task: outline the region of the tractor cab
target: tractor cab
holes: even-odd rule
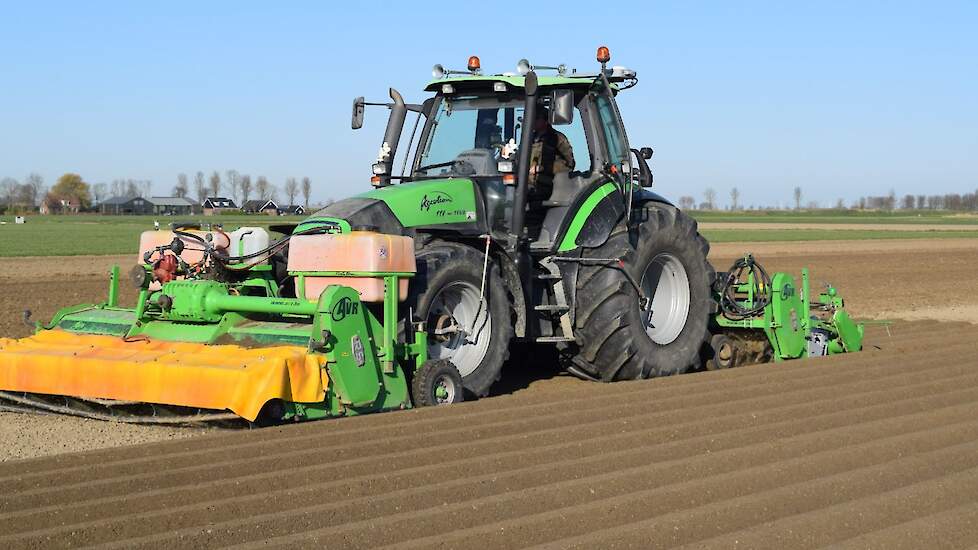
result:
[[[427,182],[465,179],[471,182],[477,207],[469,228],[515,247],[520,241],[529,243],[529,249],[543,253],[576,248],[576,242],[565,241],[582,206],[600,190],[600,199],[613,191],[619,195],[616,208],[606,216],[612,224],[625,213],[630,196],[651,184],[651,173],[645,161],[651,156],[651,149],[631,150],[615,100],[616,93],[636,85],[637,73],[622,67],[607,68],[603,61],[599,74],[584,74],[561,66],[551,67],[534,66],[524,59],[518,63],[518,73],[483,75],[478,57],[471,57],[466,71],[433,67],[434,79],[424,89],[435,94],[417,106],[405,104],[398,91],[391,89],[391,103],[369,104],[358,98],[354,103],[353,128],[362,126],[364,105],[385,105],[391,112],[380,153],[373,167],[372,184],[380,190],[391,185],[414,186]],[[533,150],[541,126],[567,143],[571,151],[553,174],[537,175],[543,164],[554,159]],[[404,141],[401,134],[409,112],[415,117],[410,136]],[[533,124],[537,113],[547,113],[547,125]],[[394,162],[399,146],[404,147],[399,168]],[[555,71],[553,75],[537,76],[537,71]],[[369,193],[377,199],[382,193]]]

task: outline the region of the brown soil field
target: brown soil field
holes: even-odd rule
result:
[[[776,230],[860,230],[907,231],[973,231],[978,230],[978,225],[970,224],[907,224],[885,223],[868,223],[864,224],[856,223],[788,223],[766,222],[702,222],[698,224],[701,229],[722,230],[744,230],[753,229]]]
[[[64,548],[95,545],[128,548],[298,547],[509,548],[538,545],[561,548],[754,547],[803,548],[839,543],[853,547],[908,548],[958,547],[978,542],[978,419],[978,375],[973,358],[978,351],[975,326],[961,323],[906,322],[871,330],[869,350],[859,354],[612,385],[572,382],[563,376],[508,395],[459,405],[248,431],[0,464],[0,548]]]
[[[771,271],[811,267],[813,280],[836,284],[856,316],[896,321],[868,327],[866,351],[857,354],[610,385],[585,383],[558,372],[542,354],[515,354],[494,397],[451,407],[417,410],[256,430],[203,432],[114,425],[65,417],[0,414],[0,459],[52,455],[0,464],[0,548],[54,548],[101,545],[129,548],[300,547],[514,548],[538,545],[561,548],[747,547],[798,548],[840,544],[852,547],[907,548],[972,546],[978,542],[978,371],[978,325],[936,319],[978,322],[978,243],[966,240],[722,244],[710,256],[719,269],[749,248]],[[31,307],[42,320],[61,305],[102,299],[106,284],[92,275],[106,270],[105,258],[83,258],[75,276],[46,277],[40,259],[29,272],[0,260],[0,335],[26,335],[19,311]],[[144,445],[134,442],[178,438]]]

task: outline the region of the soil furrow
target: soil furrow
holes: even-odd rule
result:
[[[198,484],[226,478],[276,471],[281,460],[289,459],[293,469],[312,464],[362,464],[364,455],[380,460],[390,453],[391,463],[403,459],[405,453],[418,452],[432,454],[458,452],[457,438],[446,437],[441,445],[432,444],[438,439],[428,436],[427,445],[409,432],[400,438],[405,448],[398,448],[395,441],[386,441],[384,450],[378,453],[375,443],[368,441],[359,446],[360,453],[352,453],[348,450],[317,449],[301,452],[290,449],[268,456],[246,457],[224,463],[196,465],[181,468],[173,464],[163,471],[151,469],[130,476],[91,480],[85,479],[73,485],[59,476],[57,486],[52,486],[48,478],[32,479],[28,488],[18,491],[16,487],[6,487],[0,510],[23,509],[27,507],[61,503],[66,499],[81,499],[87,494],[109,495],[172,487],[182,484]],[[564,423],[555,427],[554,419],[534,419],[499,427],[487,433],[496,436],[479,439],[475,430],[458,429],[469,434],[468,439],[483,448],[472,451],[498,450],[502,439],[517,447],[525,444],[522,436],[534,432],[543,441],[550,439],[561,440],[571,434],[577,435],[587,424],[602,432],[616,428],[617,422],[643,416],[654,423],[658,417],[665,421],[678,416],[675,409],[652,414],[646,412],[646,403],[603,410],[601,415],[585,421],[578,419],[575,413],[564,414]],[[723,404],[729,407],[743,406],[750,410],[759,407],[837,397],[840,388],[872,390],[885,378],[871,378],[859,381],[839,376],[824,378],[832,385],[805,387],[788,391],[791,386],[777,386],[766,396],[757,391],[744,393],[727,390],[726,397],[707,395],[704,400],[690,402],[690,414],[698,407],[707,407],[700,416],[711,417],[723,409]],[[903,381],[921,383],[930,380],[929,367],[914,368],[914,363],[908,363],[907,373],[892,371],[886,379],[897,378]],[[968,374],[969,369],[963,368],[959,370],[943,368],[944,375]],[[510,432],[500,432],[504,426]],[[862,370],[853,374],[865,374]]]
[[[878,448],[878,453],[901,442],[930,438],[939,441],[978,435],[978,423],[969,417],[974,405],[971,401],[962,405],[907,418],[891,418],[801,435],[788,431],[767,435],[797,441],[797,446],[775,445],[770,440],[744,448],[710,450],[708,444],[689,456],[676,457],[670,445],[663,445],[622,463],[594,460],[570,471],[565,478],[556,477],[549,464],[531,475],[510,477],[498,476],[469,486],[474,498],[468,497],[466,491],[443,491],[439,500],[433,500],[423,491],[416,498],[395,500],[394,504],[406,512],[358,506],[333,514],[328,505],[271,514],[261,522],[254,514],[246,520],[237,520],[224,529],[221,524],[209,526],[216,537],[209,544],[202,533],[190,540],[191,532],[168,533],[147,542],[155,544],[166,538],[166,545],[207,546],[216,542],[217,536],[223,542],[290,533],[287,523],[300,522],[302,530],[316,529],[336,543],[335,534],[343,538],[343,533],[358,533],[356,539],[366,545],[403,540],[404,534],[414,532],[437,533],[452,526],[475,525],[487,518],[502,517],[514,520],[552,507],[552,503],[605,498],[609,494],[624,494],[667,485],[689,483],[692,472],[702,476],[728,475],[741,469],[764,471],[757,464],[806,459],[811,455],[824,455],[828,449]],[[958,424],[944,433],[935,433],[932,428],[938,424]],[[370,524],[370,539],[361,531],[365,524]],[[323,528],[330,520],[339,524]],[[185,538],[170,540],[180,534]]]
[[[844,500],[854,495],[848,492],[839,492],[840,502],[833,502],[829,506],[807,510],[792,510],[786,506],[786,512],[795,511],[795,514],[745,528],[722,536],[724,540],[734,539],[747,547],[771,546],[775,543],[784,548],[822,547],[867,533],[883,530],[917,519],[922,515],[931,516],[972,504],[978,491],[978,470],[972,470],[924,480],[880,494]],[[719,537],[701,542],[707,546],[720,542]]]
[[[334,472],[341,476],[339,481],[283,488],[282,477],[292,472],[270,474],[250,492],[236,483],[228,485],[224,494],[215,487],[204,487],[191,491],[148,494],[138,501],[129,496],[113,501],[109,499],[70,511],[52,507],[45,513],[32,509],[5,517],[0,532],[36,531],[48,526],[56,526],[45,531],[32,533],[32,537],[53,535],[62,530],[71,532],[55,538],[66,541],[107,533],[132,536],[139,531],[193,524],[205,515],[208,523],[239,517],[248,510],[262,507],[294,509],[306,503],[317,503],[325,493],[340,497],[346,507],[366,506],[374,494],[402,505],[392,493],[409,494],[413,488],[420,487],[435,494],[446,489],[441,486],[478,484],[529,469],[529,479],[548,476],[547,469],[564,467],[569,475],[584,467],[583,463],[613,460],[621,467],[627,460],[640,464],[646,460],[646,455],[667,447],[686,456],[708,451],[742,447],[767,440],[773,434],[829,430],[849,423],[851,414],[864,420],[893,418],[903,411],[919,408],[907,401],[921,401],[917,392],[907,390],[900,401],[885,400],[883,405],[870,405],[893,392],[880,390],[869,394],[853,394],[848,401],[840,397],[830,412],[819,415],[792,414],[792,408],[802,414],[805,408],[824,408],[816,404],[788,407],[783,411],[774,410],[760,418],[747,418],[739,422],[750,427],[697,437],[695,433],[685,433],[678,439],[661,429],[627,433],[554,446],[529,452],[519,451],[424,466],[417,468],[365,477],[355,484],[327,466],[320,469],[325,477]],[[940,384],[945,392],[960,386],[960,380],[954,379]],[[948,400],[947,393],[930,398]],[[0,543],[12,542],[16,539],[0,538]],[[474,470],[479,476],[467,479]],[[665,457],[675,461],[676,455],[672,454]],[[277,490],[267,491],[269,485],[275,486]],[[92,521],[101,516],[108,521]],[[603,454],[609,448],[616,452]]]
[[[555,535],[586,535],[598,526],[621,525],[657,514],[643,503],[656,502],[656,509],[696,508],[774,489],[847,473],[862,475],[875,470],[890,471],[893,462],[913,462],[905,468],[918,468],[930,463],[924,458],[905,458],[909,452],[937,460],[953,458],[968,468],[978,466],[978,442],[973,441],[978,429],[978,421],[967,420],[940,431],[933,430],[933,423],[918,431],[875,440],[873,432],[861,433],[854,440],[820,439],[809,448],[803,449],[776,444],[752,446],[739,470],[731,469],[729,457],[705,456],[696,461],[658,464],[589,476],[530,489],[515,488],[509,493],[454,505],[438,505],[431,509],[369,519],[362,523],[317,529],[305,522],[298,533],[263,541],[264,546],[281,547],[299,543],[309,545],[331,541],[331,545],[393,545],[419,547],[442,546],[502,548],[547,541]],[[932,468],[950,468],[952,464],[931,463]],[[222,533],[222,541],[234,540],[227,533]],[[696,478],[688,477],[699,466]],[[267,540],[267,531],[256,533]],[[595,540],[583,546],[596,547]]]

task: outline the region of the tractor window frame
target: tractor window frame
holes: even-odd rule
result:
[[[606,85],[604,80],[598,77],[589,89],[587,95],[590,105],[589,111],[594,136],[601,144],[599,148],[601,156],[600,165],[605,168],[609,165],[614,164],[620,168],[616,183],[622,186],[626,185],[631,171],[631,165],[630,146],[626,132],[615,97],[615,91],[610,85]],[[606,99],[610,108],[610,113],[614,118],[615,126],[620,134],[623,149],[621,158],[614,159],[605,134],[605,123],[602,119],[601,110],[598,100],[600,98]]]

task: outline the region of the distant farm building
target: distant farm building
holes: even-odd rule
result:
[[[199,211],[195,203],[187,198],[179,197],[112,197],[103,201],[98,205],[98,209],[101,214],[114,215],[189,215]]]
[[[259,213],[269,215],[276,215],[280,209],[273,200],[248,200],[243,203],[242,207],[242,211],[246,213],[253,214]]]
[[[278,215],[305,215],[305,208],[301,205],[286,205],[278,208]]]
[[[203,212],[206,215],[220,214],[222,212],[227,211],[238,210],[238,207],[232,199],[224,197],[207,197],[202,204]]]

